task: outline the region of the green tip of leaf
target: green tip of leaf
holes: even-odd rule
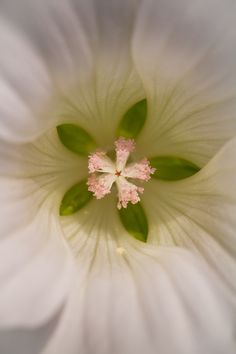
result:
[[[92,193],[88,191],[87,182],[85,179],[84,181],[77,183],[66,192],[62,200],[59,211],[61,216],[67,216],[73,214],[82,208],[90,201],[92,197]]]
[[[138,240],[144,242],[148,241],[147,240],[148,234],[148,223],[147,218],[143,209],[140,203],[134,204],[129,203],[127,207],[128,208],[123,208],[119,210],[119,214],[121,222],[124,227],[128,233]]]
[[[121,136],[127,138],[136,138],[141,131],[143,127],[146,120],[147,114],[147,101],[148,100],[144,99],[140,101],[139,101],[128,110],[123,117],[118,127],[116,135],[119,137]]]
[[[74,213],[74,207],[73,205],[69,205],[65,207],[66,206],[62,205],[60,207],[60,215],[63,216],[70,215]]]
[[[96,144],[92,137],[81,127],[77,125],[73,124],[64,124],[57,126],[57,132],[60,140],[65,147],[71,151],[77,154],[82,155],[87,155],[92,152],[96,149]]]
[[[154,157],[149,159],[150,163],[152,167],[156,168],[156,170],[152,177],[157,179],[169,181],[174,181],[183,179],[191,176],[197,173],[200,169],[198,166],[184,159],[179,158],[175,157],[165,156],[161,156],[157,157]]]

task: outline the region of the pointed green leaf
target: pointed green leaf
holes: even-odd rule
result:
[[[119,214],[121,222],[126,230],[135,238],[143,242],[147,242],[148,232],[148,225],[147,218],[143,209],[140,203],[134,204],[129,203],[127,207],[128,208],[122,208],[119,210]]]
[[[76,212],[86,205],[90,200],[92,197],[92,193],[88,191],[87,181],[85,179],[84,181],[77,183],[66,192],[62,200],[60,207],[60,215],[63,216],[70,215]]]
[[[92,137],[82,128],[80,126],[73,124],[63,124],[58,126],[57,125],[57,129],[58,135],[62,144],[70,150],[80,155],[88,155],[88,154],[96,149],[96,144]]]
[[[158,156],[160,157],[156,157],[149,159],[150,163],[152,167],[156,168],[156,172],[151,176],[157,179],[158,179],[170,181],[174,181],[186,178],[191,176],[198,172],[200,168],[194,164],[184,159],[179,158],[175,157],[165,156]]]
[[[118,127],[117,132],[117,136],[119,137],[121,136],[127,138],[136,138],[141,131],[143,127],[146,120],[147,114],[147,103],[146,99],[142,99],[144,100],[139,101],[128,110],[122,119]]]

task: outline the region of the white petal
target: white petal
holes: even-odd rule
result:
[[[0,242],[0,256],[1,260],[0,279],[1,286],[0,301],[0,326],[35,325],[48,320],[62,304],[70,289],[70,285],[74,275],[73,257],[68,249],[59,220],[59,207],[63,194],[75,183],[82,179],[86,173],[86,163],[71,152],[66,150],[56,136],[56,130],[52,132],[33,144],[28,144],[15,148],[4,145],[1,157],[0,197],[1,211]]]
[[[22,34],[13,30],[10,25],[0,19],[0,41],[1,45],[0,62],[0,99],[1,103],[0,110],[0,139],[4,141],[12,141],[17,142],[28,141],[51,126],[55,124],[55,117],[48,118],[47,114],[50,109],[49,107],[53,92],[53,86],[47,71],[48,70],[39,54],[27,42]]]
[[[0,278],[1,285],[0,304],[0,326],[12,326],[23,325],[25,326],[39,324],[49,319],[62,304],[70,288],[71,280],[73,277],[73,266],[71,254],[68,252],[67,247],[63,241],[63,235],[60,229],[58,219],[53,213],[37,204],[37,199],[33,197],[37,188],[34,183],[28,183],[26,190],[26,183],[1,178],[1,205],[3,210],[1,212],[1,229],[0,252],[1,263]]]
[[[184,0],[178,1],[148,0],[143,2],[136,26],[133,49],[134,59],[148,98],[148,106],[149,116],[142,135],[139,144],[146,156],[154,155],[174,155],[189,159],[201,166],[205,164],[224,143],[236,134],[236,121],[235,117],[236,103],[236,74],[235,67],[236,53],[235,49],[236,39],[235,23],[236,19],[236,3],[227,0],[223,2],[212,0],[191,2]]]
[[[43,354],[75,354],[79,352],[85,354],[91,353],[106,354],[134,353],[141,354],[145,353],[152,354],[160,353],[165,354],[198,354],[203,353],[214,354],[224,352],[232,354],[234,350],[233,329],[233,317],[223,298],[217,293],[211,272],[198,258],[183,250],[174,248],[139,247],[138,251],[129,245],[124,255],[116,254],[112,250],[112,246],[107,244],[110,258],[106,258],[106,253],[100,253],[90,261],[90,273],[74,292],[60,320],[59,325],[45,350]],[[87,261],[91,258],[87,255]]]
[[[119,221],[118,214],[115,210],[115,203],[111,195],[106,199],[91,202],[88,207],[76,215],[63,219],[63,226],[65,233],[77,259],[78,269],[78,276],[74,291],[60,320],[54,335],[46,348],[44,354],[75,354],[79,352],[86,354],[95,352],[99,354],[121,353],[154,354],[158,352],[165,354],[199,354],[203,352],[210,354],[220,353],[225,350],[230,354],[234,351],[233,332],[233,309],[230,297],[226,296],[218,283],[218,279],[207,264],[201,258],[179,247],[166,247],[145,245],[131,238],[123,229]]]
[[[151,181],[146,187],[143,199],[149,220],[150,232],[149,242],[164,245],[172,245],[183,246],[201,254],[208,261],[211,266],[217,273],[221,282],[225,284],[235,298],[236,284],[235,270],[236,264],[236,237],[235,233],[236,227],[236,197],[235,178],[236,170],[235,166],[236,146],[236,141],[235,139],[230,142],[197,174],[187,179],[177,182],[165,182]]]
[[[10,72],[2,71],[6,77],[6,83],[12,75],[17,78],[20,85],[13,83],[12,92],[3,92],[5,96],[13,95],[21,97],[21,91],[33,89],[37,91],[42,79],[37,71],[32,66],[36,58],[46,70],[48,82],[53,82],[51,92],[49,109],[43,102],[38,101],[44,118],[46,117],[47,123],[43,122],[42,117],[38,118],[46,129],[47,124],[55,125],[59,122],[77,122],[89,131],[102,144],[106,146],[113,143],[115,130],[119,121],[127,109],[134,103],[143,97],[144,93],[138,77],[134,71],[130,53],[130,41],[135,15],[136,2],[123,0],[118,2],[102,1],[56,1],[52,0],[35,3],[27,0],[18,4],[10,0],[3,8],[2,12],[7,19],[13,21],[17,34],[13,40],[11,52],[20,51],[19,59],[14,60],[9,67]],[[5,54],[1,53],[4,64],[10,53],[9,48],[5,45],[4,50]],[[20,45],[21,38],[19,33],[23,33],[22,37],[29,47],[24,51],[25,45]],[[27,99],[27,104],[33,104],[31,95]],[[11,115],[11,122],[15,120],[16,110]],[[14,138],[8,131],[7,139]],[[26,120],[30,127],[33,121]],[[30,77],[31,81],[25,80],[25,76]],[[8,44],[8,38],[3,40]],[[41,80],[37,86],[37,79]]]

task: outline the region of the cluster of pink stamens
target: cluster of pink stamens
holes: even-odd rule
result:
[[[88,188],[98,200],[111,192],[112,186],[115,182],[118,190],[118,201],[117,205],[118,209],[125,208],[127,207],[128,202],[135,204],[139,202],[140,198],[139,194],[143,193],[144,189],[127,180],[127,178],[136,179],[143,181],[147,181],[151,178],[151,174],[155,173],[155,169],[151,167],[149,162],[146,158],[136,163],[131,163],[126,166],[130,153],[134,151],[135,147],[135,143],[133,139],[126,139],[121,137],[115,142],[116,162],[114,162],[108,157],[104,151],[98,151],[90,155],[89,154],[88,167],[89,173],[90,175],[87,182]]]

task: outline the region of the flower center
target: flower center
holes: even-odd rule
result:
[[[117,208],[119,209],[127,207],[128,202],[135,204],[140,201],[140,194],[144,193],[144,188],[137,185],[130,181],[131,180],[147,181],[151,178],[151,174],[155,173],[155,168],[152,168],[148,160],[145,158],[138,162],[127,164],[130,155],[135,149],[135,143],[133,139],[127,139],[120,137],[114,144],[115,146],[116,158],[115,162],[110,159],[105,151],[98,151],[90,155],[88,159],[88,170],[90,175],[87,182],[88,189],[97,199],[101,199],[111,192],[111,188],[115,182],[118,193],[118,199]]]

